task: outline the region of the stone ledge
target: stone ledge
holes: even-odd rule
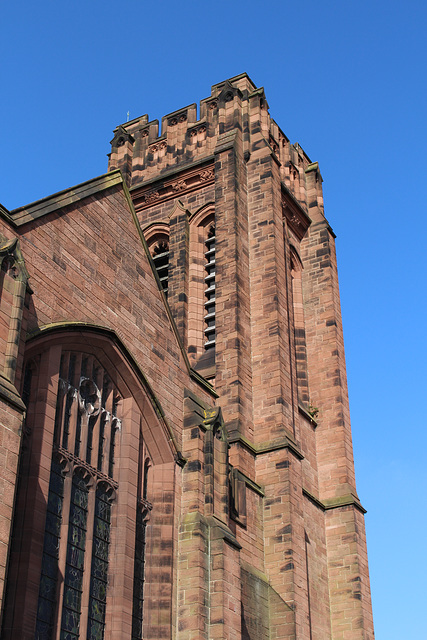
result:
[[[237,471],[242,480],[246,485],[248,487],[251,489],[261,497],[265,497],[265,493],[261,486],[257,483],[249,478],[248,476],[238,469],[237,470]]]
[[[298,405],[298,411],[314,428],[317,427],[317,422],[306,409],[300,405]]]
[[[290,437],[286,436],[280,439],[256,445],[241,435],[236,435],[229,438],[229,443],[232,444],[238,443],[254,455],[258,455],[268,453],[272,451],[284,449],[288,448],[293,452],[295,456],[301,460],[305,458],[297,445]]]
[[[26,407],[14,385],[6,378],[0,374],[0,398],[5,401],[16,409],[17,409],[22,413],[26,412]]]
[[[235,128],[227,132],[218,135],[217,142],[215,148],[215,155],[234,148],[238,132],[239,131]]]
[[[363,507],[357,498],[351,494],[339,497],[327,499],[322,501],[317,498],[307,490],[303,488],[302,491],[305,496],[324,511],[335,509],[347,506],[353,506],[364,514],[367,512]]]
[[[206,520],[210,528],[215,530],[218,538],[222,538],[226,542],[238,550],[242,549],[242,545],[238,542],[236,537],[228,526],[214,515],[206,518]]]

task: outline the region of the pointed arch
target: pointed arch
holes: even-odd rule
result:
[[[214,202],[207,202],[190,217],[190,281],[193,294],[193,303],[189,308],[189,356],[194,368],[207,378],[213,379],[215,375],[215,338],[216,334],[215,321],[216,317],[215,308],[215,209]]]
[[[138,364],[115,331],[100,325],[91,325],[87,323],[70,322],[53,324],[41,327],[37,333],[30,336],[27,342],[25,357],[28,361],[33,354],[57,344],[65,348],[72,347],[98,355],[99,360],[111,373],[113,380],[123,397],[133,397],[146,420],[147,424],[151,424],[150,429],[153,440],[153,463],[168,462],[179,457],[180,453],[173,433],[167,422],[160,402]]]
[[[165,223],[156,223],[150,225],[143,231],[148,247],[152,259],[160,282],[161,288],[167,298],[168,290],[169,268],[169,251],[170,229],[169,225]]]
[[[157,480],[167,472],[173,483],[173,467],[181,458],[159,402],[138,365],[115,332],[99,326],[72,323],[47,326],[27,341],[25,356],[31,375],[26,376],[27,419],[21,458],[20,482],[17,499],[4,624],[2,637],[41,638],[48,640],[56,638],[114,638],[114,628],[127,629],[131,638],[141,637],[144,605],[142,597],[144,580],[146,543],[151,541],[148,523],[165,516],[155,514]],[[162,581],[150,567],[150,584]]]

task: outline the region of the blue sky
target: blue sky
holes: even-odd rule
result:
[[[272,115],[293,143],[298,141],[313,161],[319,161],[324,180],[325,212],[337,236],[338,255],[358,491],[365,508],[372,590],[377,640],[426,638],[424,626],[427,518],[425,509],[427,444],[424,410],[426,406],[426,304],[424,156],[427,140],[426,42],[427,4],[419,0],[273,1],[159,2],[98,0],[66,2],[16,0],[2,3],[0,25],[2,153],[0,159],[0,200],[9,210],[106,172],[111,132],[117,124],[146,113],[153,119],[210,95],[210,86],[245,70],[258,86],[264,86]]]

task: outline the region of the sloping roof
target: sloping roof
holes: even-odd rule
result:
[[[42,199],[30,204],[18,208],[11,211],[9,215],[15,225],[20,226],[39,218],[52,212],[65,207],[102,191],[123,183],[123,179],[120,171],[116,170],[100,176]]]

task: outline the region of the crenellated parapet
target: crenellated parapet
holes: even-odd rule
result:
[[[143,208],[152,204],[157,200],[174,198],[180,192],[188,192],[200,186],[201,182],[214,178],[210,168],[206,169],[203,165],[213,166],[214,153],[224,134],[236,129],[241,131],[245,162],[249,160],[251,154],[259,148],[260,138],[267,144],[280,169],[280,177],[286,187],[303,207],[308,211],[307,175],[306,171],[313,163],[298,143],[292,144],[270,115],[268,103],[263,88],[258,88],[245,73],[212,86],[210,97],[200,100],[199,112],[195,103],[189,105],[162,117],[160,126],[158,120],[150,121],[147,114],[118,126],[114,131],[109,158],[109,170],[120,169],[131,189],[141,189],[138,205]],[[144,185],[169,174],[175,175],[182,172],[184,176],[179,180],[173,179],[159,189],[143,189]],[[200,176],[195,171],[195,165],[202,166]],[[185,175],[190,166],[192,175]]]

